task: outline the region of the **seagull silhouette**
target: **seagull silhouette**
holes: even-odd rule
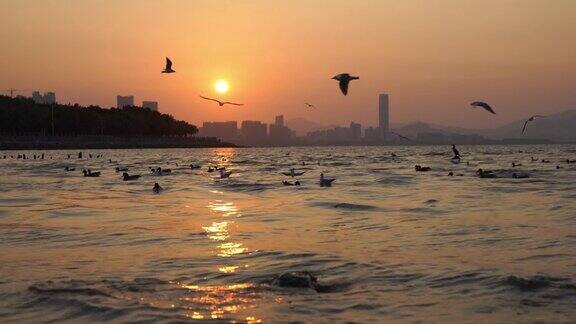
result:
[[[166,58],[166,62],[165,69],[161,72],[164,73],[175,73],[176,71],[172,69],[172,62],[167,56]]]
[[[403,139],[410,141],[413,141],[410,138],[406,137],[395,132],[390,131],[390,133],[395,135]]]
[[[231,105],[242,106],[244,105],[240,103],[229,102],[225,101],[227,102],[220,101],[216,99],[205,97],[200,95],[200,97],[206,100],[217,102],[221,107],[227,104]]]
[[[523,134],[524,134],[527,126],[528,122],[534,121],[537,118],[543,118],[547,116],[539,115],[535,115],[526,120],[523,126],[522,133]]]
[[[315,108],[315,105],[311,104],[306,102],[305,105],[310,108]]]
[[[483,108],[484,109],[493,114],[496,114],[494,110],[493,110],[491,106],[484,102],[479,101],[475,101],[470,104],[471,106],[476,108],[479,107]]]
[[[339,86],[341,90],[344,95],[347,95],[349,83],[351,80],[355,80],[359,79],[359,77],[353,76],[347,73],[343,73],[335,76],[331,79],[338,80],[339,82]]]

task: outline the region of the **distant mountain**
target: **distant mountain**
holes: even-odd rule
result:
[[[437,133],[446,134],[452,132],[445,131],[440,128],[435,128],[428,124],[423,122],[415,122],[413,123],[405,124],[397,128],[392,128],[392,130],[404,136],[413,137],[413,138],[422,133]]]
[[[302,118],[292,118],[294,119],[289,119],[285,122],[288,127],[294,131],[295,131],[298,136],[303,136],[312,131],[331,129],[336,127],[336,125],[325,125]]]
[[[525,134],[522,134],[522,130],[525,120],[518,120],[499,127],[487,129],[469,129],[458,127],[431,124],[420,122],[399,125],[391,129],[405,136],[410,136],[414,137],[421,133],[435,133],[447,135],[452,134],[461,134],[465,135],[476,134],[492,139],[544,139],[553,141],[568,142],[576,142],[576,110],[568,110],[555,114],[549,115],[545,118],[536,119],[528,124]]]
[[[525,120],[519,120],[503,126],[492,129],[483,130],[480,134],[490,138],[497,138],[546,139],[555,141],[572,142],[576,142],[576,110],[568,110],[563,112],[547,116],[546,118],[540,118],[528,123],[525,134],[521,133]]]

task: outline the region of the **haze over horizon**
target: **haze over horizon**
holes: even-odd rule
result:
[[[390,93],[392,124],[419,121],[472,128],[496,127],[535,114],[551,114],[576,107],[576,44],[572,41],[576,31],[576,2],[567,0],[550,2],[537,0],[471,1],[401,1],[369,0],[356,3],[345,1],[294,1],[287,3],[264,1],[174,1],[160,2],[127,0],[113,3],[102,1],[63,1],[3,0],[0,5],[0,35],[2,42],[0,73],[0,89],[16,89],[56,91],[59,102],[114,107],[116,95],[134,95],[138,104],[145,100],[158,100],[161,112],[198,124],[208,120],[260,120],[270,123],[275,115],[283,114],[288,118],[300,117],[324,124],[347,124],[353,120],[367,126],[377,124],[378,93]],[[332,75],[348,72],[361,78],[351,84],[348,96],[342,96]],[[244,107],[220,108],[199,98],[199,94],[246,103]],[[468,107],[473,100],[486,100],[496,109],[496,116]],[[228,81],[231,89],[224,95],[216,95],[212,85],[221,78]],[[166,55],[174,61],[175,75],[160,75]],[[314,102],[316,109],[305,108],[304,102]]]

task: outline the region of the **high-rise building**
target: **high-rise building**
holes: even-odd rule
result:
[[[237,140],[238,136],[237,121],[229,121],[227,122],[204,122],[200,132],[201,135],[207,137],[215,137],[221,139],[225,141],[233,141]]]
[[[55,104],[56,102],[56,96],[54,92],[46,92],[43,97],[45,105],[46,104]]]
[[[55,104],[56,102],[56,94],[53,92],[47,92],[42,95],[39,91],[34,91],[32,94],[32,99],[35,103],[40,104]]]
[[[40,104],[44,103],[44,99],[40,92],[38,91],[34,91],[32,94],[32,99],[35,103]]]
[[[379,122],[378,126],[380,131],[382,140],[386,140],[388,136],[389,130],[389,98],[388,94],[379,94]]]
[[[282,115],[280,115],[275,117],[275,124],[273,125],[280,126],[284,126],[284,116]]]
[[[241,132],[242,138],[245,143],[249,145],[262,144],[266,142],[267,138],[267,125],[259,121],[250,121],[248,120],[241,123]]]
[[[350,139],[354,141],[357,141],[361,139],[361,124],[353,122],[351,122],[350,125],[350,133],[351,137]]]
[[[153,111],[158,111],[158,102],[154,101],[143,101],[142,104],[142,108],[147,108]]]
[[[134,106],[134,96],[130,95],[131,96],[122,96],[118,95],[117,98],[117,108],[121,109],[125,107],[130,107]]]

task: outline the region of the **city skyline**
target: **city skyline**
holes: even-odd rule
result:
[[[572,18],[576,3],[569,1],[556,1],[551,5],[538,1],[489,1],[479,2],[443,1],[436,4],[386,1],[367,1],[357,4],[342,2],[325,9],[322,2],[295,2],[281,5],[259,1],[223,3],[173,1],[169,7],[150,2],[124,1],[114,5],[114,10],[100,6],[98,2],[34,2],[25,1],[6,1],[0,17],[5,50],[0,55],[11,64],[0,67],[0,86],[4,89],[53,89],[62,101],[113,107],[116,93],[133,93],[140,97],[158,99],[167,113],[199,125],[205,120],[250,119],[267,120],[279,113],[316,120],[325,119],[325,124],[346,124],[353,119],[368,126],[374,118],[374,95],[384,92],[394,94],[395,121],[403,123],[419,120],[446,125],[456,125],[474,128],[497,126],[534,114],[548,114],[576,107],[572,86],[576,81],[576,45],[563,39],[576,32]],[[217,109],[196,97],[201,93],[214,96],[213,83],[221,79],[229,81],[229,92],[219,97],[247,103],[240,109]],[[331,77],[338,72],[349,72],[362,77],[352,86],[348,96],[342,97]],[[489,116],[470,109],[468,105],[472,100],[486,100],[495,106],[498,116]],[[169,79],[159,74],[165,56],[171,56],[177,72]],[[156,16],[155,25],[142,25],[138,20],[143,16]],[[346,28],[335,26],[333,21],[347,20]],[[304,102],[312,102],[317,109],[305,109]],[[140,33],[147,34],[145,41],[132,36]],[[321,8],[327,12],[319,18],[315,13]],[[202,33],[183,32],[202,29]]]

